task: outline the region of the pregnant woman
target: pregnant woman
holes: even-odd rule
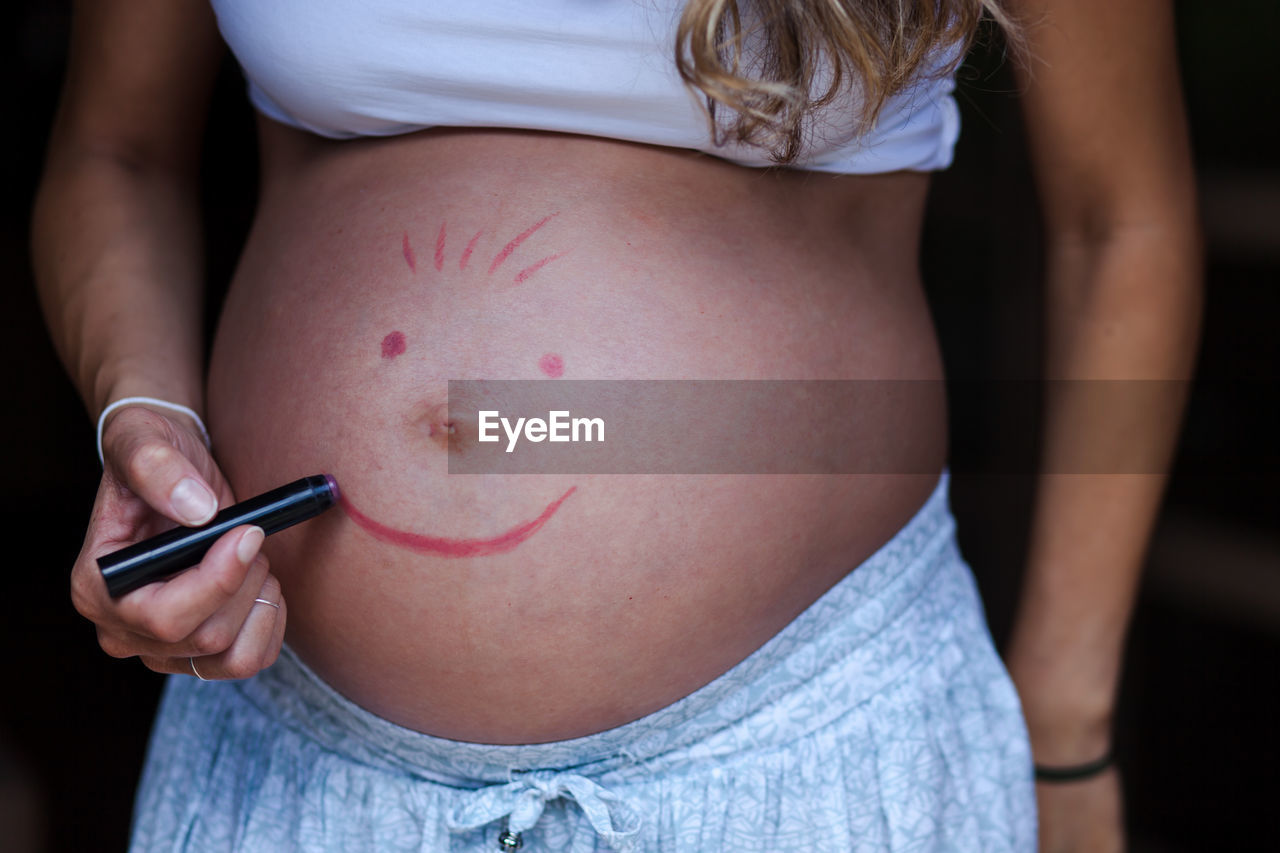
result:
[[[876,2],[417,2],[93,0],[78,6],[70,67],[36,212],[35,250],[44,307],[61,355],[102,430],[104,477],[71,588],[75,607],[97,625],[102,649],[170,675],[135,810],[134,849],[695,850],[1029,850],[1037,843],[1032,762],[1071,767],[1106,757],[1123,630],[1161,478],[1048,475],[1042,480],[1025,598],[1006,672],[993,649],[947,507],[942,367],[916,264],[929,172],[948,165],[958,128],[951,76],[985,8],[1023,44],[1027,114],[1050,237],[1050,372],[1062,378],[1178,378],[1187,374],[1198,310],[1194,208],[1167,4],[1068,0]],[[475,445],[478,424],[448,407],[448,379],[695,379],[923,380],[909,402],[862,411],[844,437],[868,474],[835,476],[449,476],[449,458]],[[260,205],[205,364],[201,334],[201,242],[194,195],[203,112],[225,39],[245,71],[260,123]],[[219,506],[322,471],[338,478],[341,508],[265,541],[257,527],[231,530],[194,570],[111,600],[93,560],[172,524],[203,524]],[[1103,849],[1120,845],[1118,777],[1107,767],[1088,779],[1039,791],[1044,842],[1054,849]],[[1062,472],[1081,447],[1169,449],[1175,419],[1139,411],[1092,413],[1069,397],[1053,400],[1045,462]],[[820,406],[787,413],[795,433],[827,428]]]

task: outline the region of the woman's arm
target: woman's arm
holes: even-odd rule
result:
[[[1201,252],[1192,166],[1178,77],[1171,6],[1167,0],[1019,0],[1013,9],[1027,29],[1029,54],[1020,73],[1034,165],[1047,228],[1048,328],[1047,379],[1122,381],[1049,383],[1045,447],[1024,590],[1006,660],[1023,700],[1038,764],[1076,766],[1107,753],[1124,638],[1147,542],[1160,500],[1185,396],[1185,382],[1127,382],[1126,380],[1186,380],[1192,371],[1201,306]],[[1121,845],[1118,782],[1113,772],[1090,782],[1039,786],[1043,849],[1110,849]]]
[[[33,226],[33,251],[41,300],[57,349],[93,415],[113,399],[136,395],[156,396],[200,410],[202,399],[200,320],[202,259],[197,204],[199,152],[208,97],[221,54],[209,7],[194,0],[87,0],[76,6],[69,66],[36,205]]]
[[[33,253],[41,301],[56,347],[93,416],[123,397],[148,396],[200,410],[203,401],[201,243],[197,207],[198,163],[205,111],[222,52],[210,7],[199,0],[85,0],[76,5],[69,67],[34,212]],[[139,655],[150,668],[163,672],[191,672],[188,657],[201,656],[200,673],[206,677],[248,676],[273,660],[283,635],[283,610],[252,606],[256,596],[279,602],[279,588],[258,551],[262,532],[240,527],[221,538],[197,569],[114,600],[108,597],[94,558],[152,534],[170,522],[202,523],[233,498],[192,419],[164,409],[133,405],[114,411],[104,433],[105,468],[85,542],[71,575],[72,598],[77,610],[97,625],[100,644],[113,656]]]

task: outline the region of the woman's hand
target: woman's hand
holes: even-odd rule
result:
[[[1035,764],[1050,768],[1070,768],[1088,765],[1112,753],[1114,690],[1094,691],[1072,677],[1070,669],[1054,670],[1049,659],[1030,654],[1027,642],[1015,645],[1008,653],[1009,670],[1019,691]],[[1113,764],[1100,773],[1083,779],[1036,782],[1040,853],[1115,853],[1126,849],[1123,804],[1119,773]]]
[[[220,506],[232,505],[234,497],[190,418],[134,405],[113,412],[103,432],[104,471],[84,544],[72,572],[71,591],[74,608],[97,626],[99,642],[106,654],[120,658],[138,655],[147,667],[157,672],[196,675],[208,680],[246,678],[271,665],[279,654],[284,634],[286,610],[278,580],[270,574],[267,558],[260,553],[263,532],[254,526],[239,526],[218,539],[198,566],[164,581],[149,584],[115,600],[109,596],[95,559],[160,532],[176,522],[193,527],[208,522]]]
[[[1123,811],[1119,772],[1113,767],[1089,779],[1065,782],[1038,782],[1036,788],[1039,822],[1039,853],[1115,853],[1126,849],[1123,828]]]

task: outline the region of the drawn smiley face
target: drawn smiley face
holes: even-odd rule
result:
[[[517,524],[495,536],[479,538],[451,538],[393,527],[370,516],[356,506],[346,492],[341,495],[340,506],[360,528],[380,541],[423,554],[446,557],[477,557],[494,555],[512,550],[538,532],[577,489],[573,486],[551,502],[535,517]],[[522,243],[556,215],[551,213],[503,245],[491,262],[488,275],[492,277]],[[393,361],[411,350],[412,342],[401,330],[392,330],[382,338],[379,347],[381,360]],[[564,375],[565,361],[559,354],[548,352],[537,359],[538,369],[547,377],[558,378]],[[540,259],[516,273],[512,283],[521,284],[549,263],[567,254],[561,252]],[[437,237],[434,265],[441,272],[447,260],[447,225],[442,223]],[[458,260],[459,270],[465,270],[484,232],[480,231],[468,240]],[[417,263],[407,230],[402,239],[402,252],[411,273],[416,273]],[[428,425],[433,434],[450,432],[446,414],[442,423]]]

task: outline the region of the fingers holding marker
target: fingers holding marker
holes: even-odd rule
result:
[[[147,398],[126,398],[106,408],[99,420],[99,438],[105,469],[88,537],[72,575],[72,602],[97,625],[101,647],[115,657],[139,656],[149,668],[161,672],[197,675],[207,679],[249,677],[275,661],[282,648],[286,615],[280,586],[260,552],[265,536],[318,515],[338,500],[337,482],[329,475],[310,476],[237,504],[208,452],[208,436],[194,411]],[[161,516],[184,525],[141,539],[165,524]],[[156,405],[179,412],[177,418],[150,408]]]
[[[282,642],[285,614],[279,591],[279,584],[274,583],[275,592],[261,594],[255,598],[248,618],[232,646],[217,657],[217,665],[225,678],[239,679],[251,677],[268,665],[268,655],[273,663],[275,658],[271,652],[277,638],[277,632]]]
[[[139,406],[132,406],[116,412],[108,422],[105,443],[107,450],[104,461],[119,481],[156,511],[184,525],[195,526],[208,522],[219,508],[217,495],[176,440],[175,427],[166,420],[166,416]]]
[[[257,587],[247,615],[227,646],[216,653],[202,654],[196,649],[189,655],[142,655],[141,660],[152,670],[163,673],[189,675],[205,680],[236,680],[252,677],[275,662],[282,646],[286,620],[286,607],[282,598],[278,581],[269,574],[265,581]]]
[[[272,634],[265,653],[260,662],[260,668],[265,669],[273,665],[277,660],[282,649],[287,621],[287,606],[282,596],[277,601],[276,614]]]
[[[234,529],[217,540],[197,567],[160,583],[148,584],[118,599],[118,611],[123,623],[143,636],[165,644],[176,644],[187,639],[241,592],[247,583],[257,586],[249,577],[264,539],[263,529],[255,526],[243,526]],[[262,558],[258,578],[265,577],[268,568]]]
[[[171,673],[185,672],[188,667],[202,678],[239,678],[249,677],[276,660],[283,642],[285,613],[279,584],[270,574],[267,558],[259,553],[266,535],[313,517],[333,505],[338,496],[336,481],[326,474],[301,479],[221,511],[211,523],[199,529],[175,528],[96,559],[103,578],[114,597],[103,609],[108,618],[97,619],[102,648],[114,656],[139,655],[152,670]]]
[[[293,482],[222,510],[208,525],[194,529],[180,528],[166,531],[149,539],[99,557],[97,561],[112,596],[122,596],[137,588],[172,575],[201,561],[217,540],[229,530],[244,524],[259,526],[269,533],[280,531],[317,515],[334,505],[339,495],[336,482],[330,475],[314,475]]]
[[[140,441],[129,448],[124,458],[124,483],[148,504],[162,514],[184,525],[197,526],[207,523],[215,515],[218,505],[214,492],[203,480],[190,462],[173,446],[156,441]]]
[[[180,647],[176,653],[199,656],[220,654],[232,646],[256,608],[255,600],[269,575],[269,564],[265,555],[258,555],[253,560],[242,584],[236,594],[200,625]]]
[[[194,673],[206,680],[242,679],[252,677],[275,660],[283,639],[285,616],[283,603],[279,596],[279,584],[270,576],[267,582],[260,588],[261,592],[251,602],[251,610],[230,646],[218,654],[202,656],[191,656],[187,662],[188,666],[195,665]]]
[[[252,591],[260,587],[269,570],[266,558],[258,554],[262,539],[261,532],[245,526],[222,538],[199,567],[165,583],[149,584],[121,598],[106,598],[93,620],[98,627],[99,644],[108,655],[119,658],[137,655],[155,658],[220,650],[230,645],[252,602]]]

